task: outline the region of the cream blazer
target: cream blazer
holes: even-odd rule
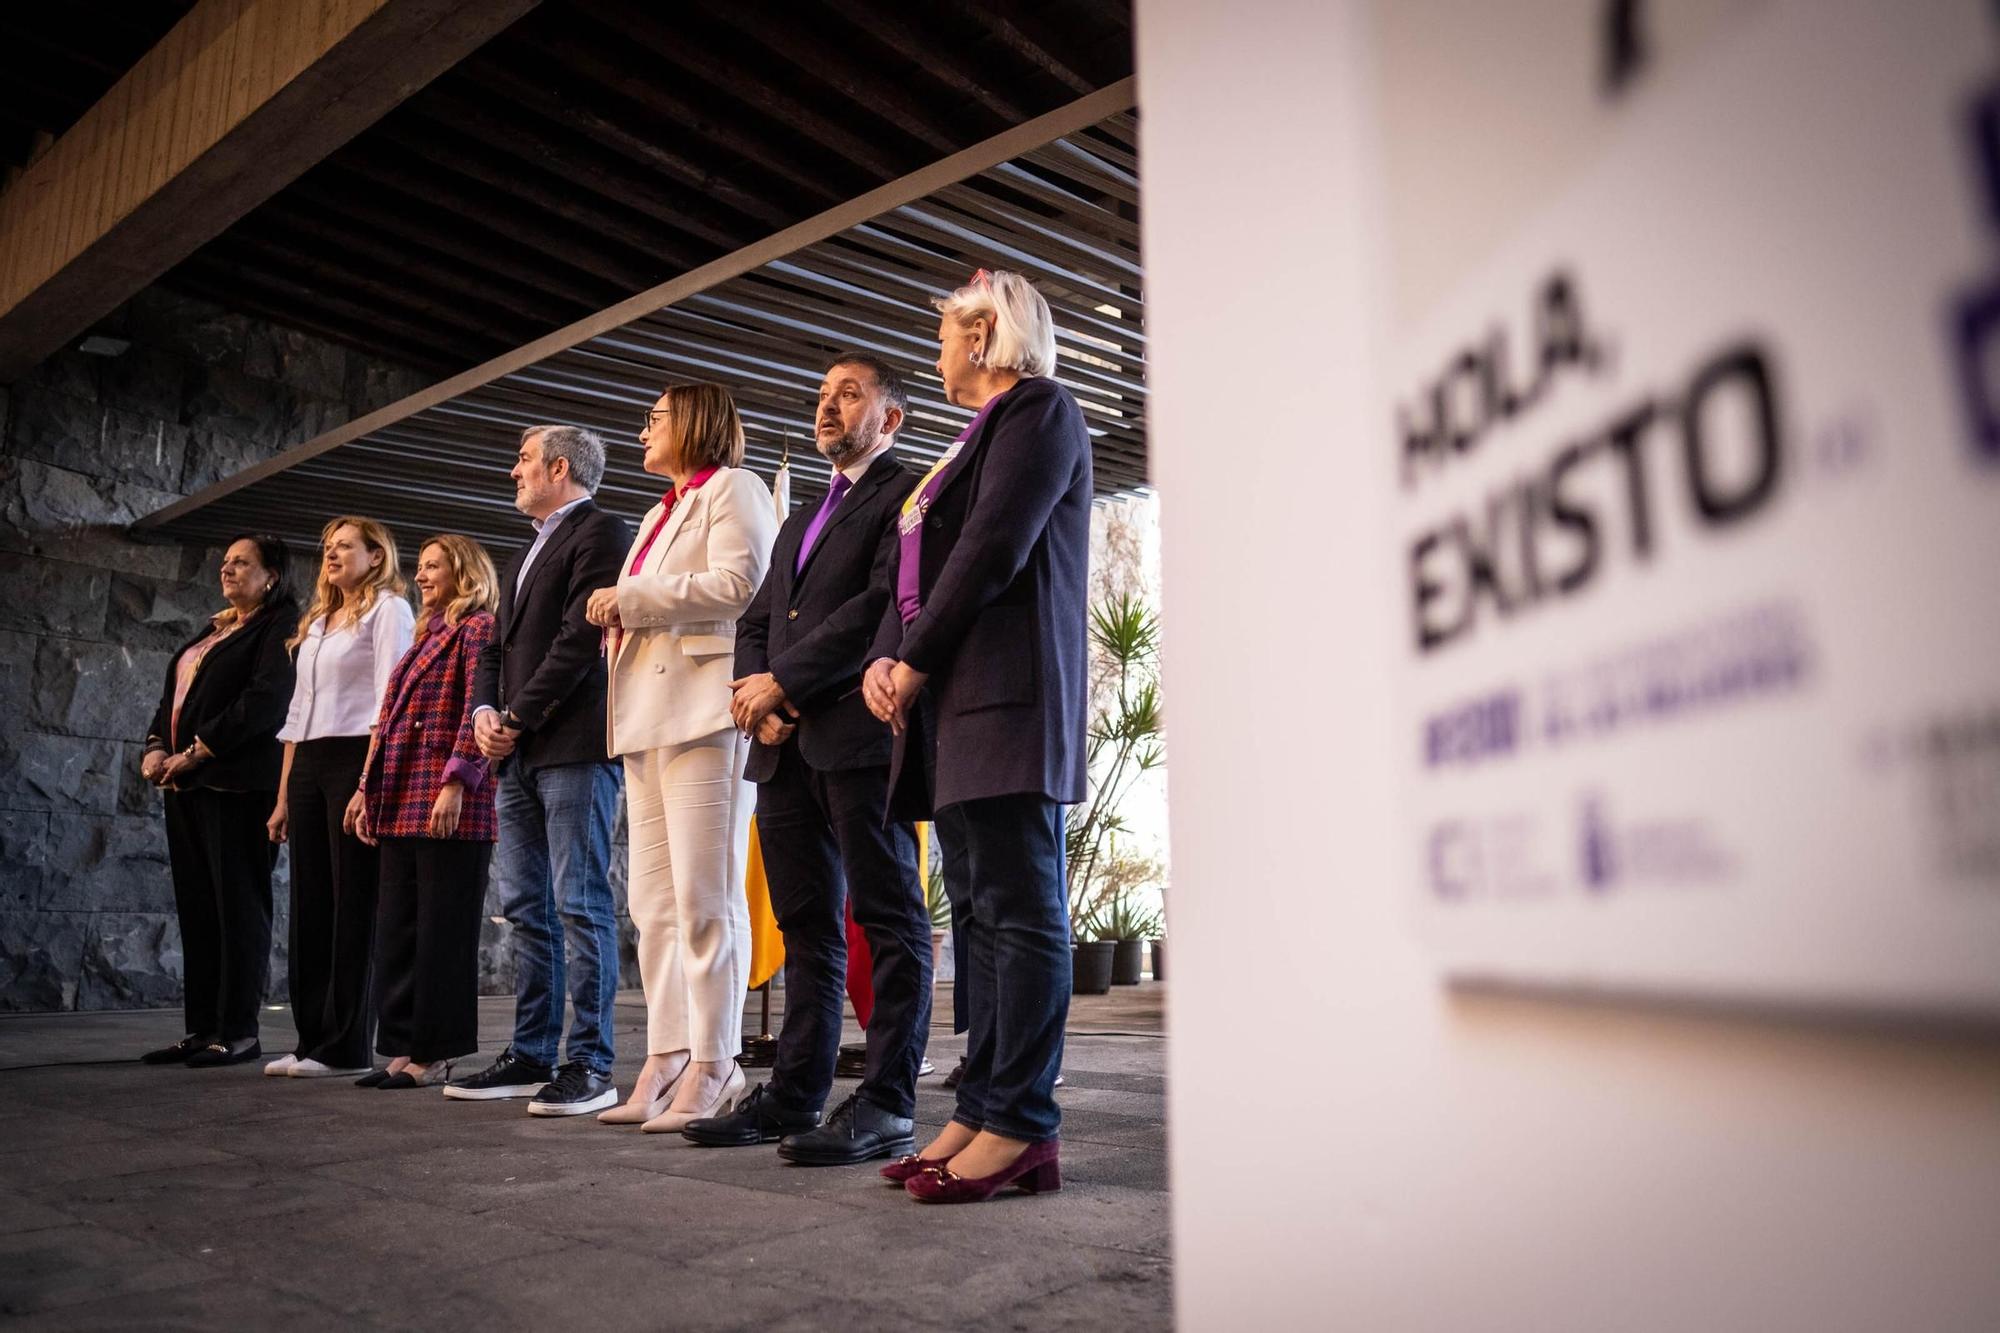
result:
[[[637,575],[630,572],[634,557],[661,519],[662,505],[649,509],[622,564],[617,588],[621,629],[608,635],[607,747],[613,757],[680,744],[733,727],[729,709],[737,621],[764,578],[778,524],[770,490],[751,470],[723,467],[679,503],[652,544]]]

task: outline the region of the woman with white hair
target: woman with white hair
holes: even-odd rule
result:
[[[1063,806],[1085,798],[1086,596],[1092,481],[1089,436],[1075,399],[1054,381],[1055,331],[1045,299],[1019,274],[984,271],[940,302],[938,370],[949,402],[978,414],[903,505],[891,602],[864,678],[865,701],[897,731],[891,819],[934,817],[940,835],[965,851],[966,881],[947,885],[966,950],[960,957],[969,1042],[954,1118],[927,1147],[882,1169],[921,1202],[982,1201],[1010,1183],[1036,1193],[1059,1188],[1059,1112],[1054,1097],[1071,986],[1071,952],[1065,896]]]

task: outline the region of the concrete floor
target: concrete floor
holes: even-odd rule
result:
[[[783,1164],[771,1149],[716,1150],[577,1120],[531,1119],[520,1102],[454,1103],[428,1090],[381,1094],[338,1080],[266,1080],[256,1064],[211,1071],[141,1067],[131,1057],[180,1036],[177,1012],[0,1017],[0,1315],[54,1328],[365,1328],[714,1329],[1152,1329],[1171,1325],[1169,1231],[1164,1154],[1162,989],[1151,982],[1075,1002],[1065,1069],[1062,1191],[949,1209],[918,1205],[866,1169],[808,1169]],[[939,1073],[920,1081],[919,1138],[949,1117],[951,1096],[937,1085],[963,1048],[944,1025],[934,1031],[930,1053]],[[627,1088],[640,1060],[643,1012],[636,994],[621,995],[617,1015],[621,1085]],[[512,1001],[482,1002],[486,1059],[505,1043]],[[270,1054],[290,1049],[289,1014],[270,1011],[263,1038]]]

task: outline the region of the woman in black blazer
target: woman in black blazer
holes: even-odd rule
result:
[[[285,584],[286,546],[274,536],[243,536],[229,543],[219,579],[228,606],[173,656],[147,739],[141,775],[164,791],[170,864],[183,943],[186,1037],[141,1057],[146,1063],[212,1066],[244,1062],[259,1056],[258,1015],[268,977],[272,911],[271,878],[277,852],[264,827],[278,789],[282,747],[276,739],[294,689],[293,662],[284,645],[299,611]]]
[[[963,853],[968,873],[962,883],[947,882],[966,952],[960,956],[969,1045],[953,1120],[924,1151],[882,1169],[922,1202],[980,1201],[1010,1183],[1037,1193],[1059,1188],[1059,1112],[1054,1097],[1071,986],[1062,806],[1084,798],[1087,670],[1085,625],[1092,483],[1089,435],[1077,403],[1052,377],[1056,343],[1048,306],[1025,277],[984,271],[941,302],[939,372],[949,401],[979,413],[902,506],[891,603],[864,676],[863,699],[898,732],[891,818],[917,818],[934,809],[938,835]]]

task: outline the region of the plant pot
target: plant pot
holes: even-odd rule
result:
[[[950,937],[950,931],[935,929],[931,931],[933,957],[933,979],[944,979],[943,957],[946,944]]]
[[[1144,941],[1136,939],[1115,941],[1111,973],[1112,985],[1138,985],[1141,980],[1144,957]]]
[[[1164,959],[1165,947],[1165,939],[1156,939],[1151,941],[1152,977],[1155,982],[1165,981],[1165,963]]]
[[[1112,982],[1114,943],[1109,940],[1075,943],[1073,962],[1073,994],[1103,994],[1109,992]]]

